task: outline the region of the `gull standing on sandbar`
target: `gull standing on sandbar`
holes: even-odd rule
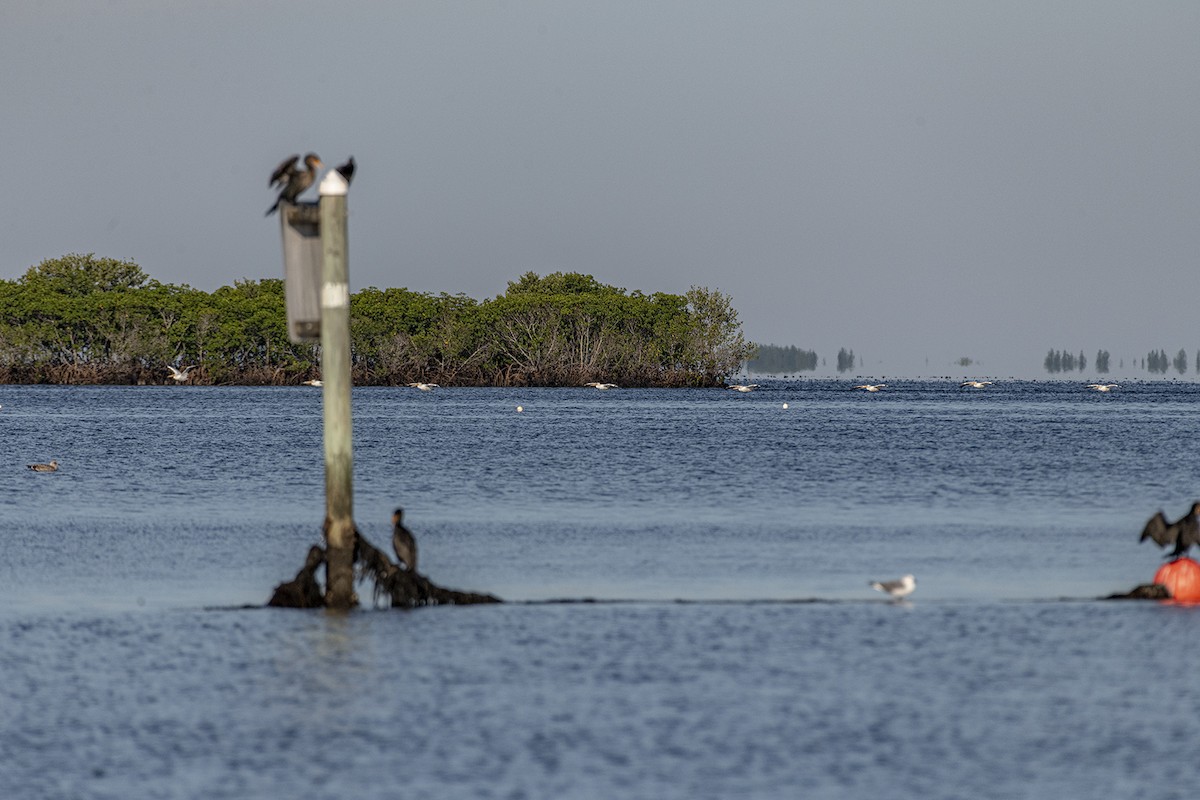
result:
[[[887,594],[896,599],[902,598],[910,594],[914,591],[916,583],[915,578],[912,574],[907,574],[898,580],[888,581],[873,581],[869,582],[869,586],[876,590]]]

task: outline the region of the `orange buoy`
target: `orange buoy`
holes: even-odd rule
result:
[[[1179,602],[1190,603],[1200,603],[1200,564],[1189,558],[1183,557],[1169,562],[1161,566],[1155,574],[1153,582],[1165,586],[1173,599]]]

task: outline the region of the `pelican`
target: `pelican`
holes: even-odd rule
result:
[[[595,382],[586,383],[585,386],[592,387],[602,391],[619,388],[618,384]]]
[[[415,572],[417,563],[417,547],[412,533],[402,524],[403,508],[397,508],[394,512],[392,517],[393,527],[392,543],[397,559],[408,572]]]
[[[300,156],[294,154],[283,160],[272,173],[268,186],[279,189],[279,195],[274,205],[266,212],[267,217],[275,212],[281,202],[294,203],[299,196],[314,183],[318,169],[324,165],[317,155],[310,152],[304,158],[305,170],[300,169],[295,165]]]
[[[416,388],[421,391],[425,391],[426,392],[431,391],[436,388],[440,388],[438,384],[434,383],[421,383],[411,383],[407,384],[409,387]]]
[[[859,385],[852,388],[861,389],[870,392],[877,392],[888,385],[886,384],[867,384],[863,385]]]
[[[36,472],[54,472],[58,470],[58,463],[56,460],[52,460],[48,463],[44,463],[28,464],[27,467]]]
[[[1086,387],[1099,392],[1107,392],[1120,386],[1116,384],[1090,384]]]
[[[190,370],[194,368],[194,365],[189,365],[181,370],[168,364],[167,368],[170,372],[173,379],[177,382],[181,383],[188,380]]]
[[[318,379],[310,379],[302,382],[302,385],[306,385],[316,387],[323,387],[323,381]]]
[[[916,584],[915,577],[911,574],[907,574],[898,580],[888,581],[873,581],[869,582],[869,586],[876,590],[887,594],[894,598],[901,598],[910,594],[914,591]]]
[[[746,385],[737,384],[725,387],[728,389],[737,391],[743,393],[747,393],[753,391],[760,386],[757,384],[750,384]]]
[[[961,383],[960,386],[962,387],[983,388],[989,385],[993,385],[991,381],[968,380]]]

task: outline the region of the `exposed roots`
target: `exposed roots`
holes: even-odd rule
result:
[[[502,601],[494,595],[456,591],[439,587],[418,572],[401,569],[382,551],[375,547],[355,529],[354,559],[357,582],[371,581],[373,585],[373,597],[376,604],[386,597],[391,607],[409,609],[422,606],[497,603]],[[317,568],[326,561],[324,549],[314,545],[309,551],[305,565],[293,580],[276,588],[268,606],[297,608],[317,608],[325,606],[324,592],[316,579]]]

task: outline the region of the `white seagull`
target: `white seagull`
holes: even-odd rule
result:
[[[316,387],[323,387],[323,381],[319,379],[310,379],[302,382],[302,385],[306,385]]]
[[[584,385],[589,387],[593,387],[599,390],[604,391],[620,387],[617,384],[596,382],[591,382]]]
[[[411,383],[407,386],[427,392],[436,388],[440,388],[438,384],[434,383]]]
[[[962,387],[983,388],[989,385],[993,385],[991,381],[968,380],[961,383],[960,386]]]
[[[168,364],[167,368],[170,372],[173,379],[177,382],[183,382],[187,380],[189,375],[190,370],[194,368],[194,364],[186,367],[181,370]]]
[[[859,385],[854,387],[856,389],[860,389],[864,390],[868,392],[877,392],[888,385],[886,384],[867,384],[863,385]]]
[[[746,385],[736,384],[725,387],[728,389],[744,393],[752,392],[760,386],[757,384],[750,384]]]
[[[1108,392],[1115,388],[1119,388],[1119,385],[1115,384],[1090,384],[1086,387],[1101,392]]]
[[[58,463],[56,460],[52,460],[48,463],[28,464],[27,467],[36,472],[54,472],[58,470]]]
[[[898,580],[888,581],[873,581],[869,582],[869,586],[876,590],[887,594],[894,598],[901,598],[910,594],[914,591],[916,584],[915,577],[911,574],[907,574]]]

